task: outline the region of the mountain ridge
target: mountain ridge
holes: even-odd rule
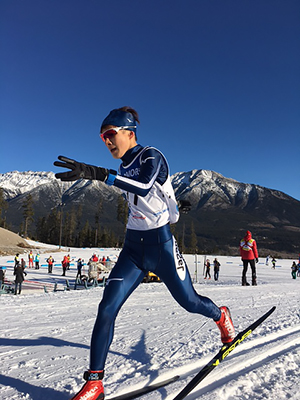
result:
[[[198,241],[198,247],[200,251],[207,251],[213,249],[231,253],[236,246],[238,239],[246,229],[253,230],[256,237],[261,241],[266,252],[299,252],[300,216],[300,202],[283,192],[254,184],[244,183],[225,177],[218,172],[200,169],[194,169],[187,172],[178,172],[170,177],[173,185],[177,200],[189,200],[192,205],[190,214],[182,215],[175,229],[176,237],[184,236],[188,243],[192,234],[190,226],[193,225]],[[101,182],[81,180],[74,182],[62,182],[56,179],[53,172],[39,171],[41,172],[29,171],[24,172],[14,171],[0,175],[0,186],[9,205],[6,216],[14,231],[18,230],[22,216],[22,203],[27,195],[31,194],[34,202],[35,218],[42,217],[52,209],[63,204],[66,211],[73,205],[83,205],[82,218],[89,220],[92,226],[98,202],[102,201],[104,208],[101,218],[102,225],[110,228],[117,234],[124,233],[124,226],[121,222],[116,220],[117,204],[121,191],[117,188],[108,186]],[[185,225],[186,233],[182,233]]]

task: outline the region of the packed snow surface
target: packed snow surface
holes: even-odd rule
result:
[[[66,280],[61,275],[61,260],[67,252],[55,253],[49,253],[41,254],[41,268],[37,270],[27,268],[27,281],[20,296],[5,294],[0,297],[1,307],[0,400],[68,400],[79,390],[83,383],[82,375],[89,365],[89,345],[98,305],[104,289],[100,287],[87,290],[73,290],[77,258],[82,257],[86,261],[95,251],[99,256],[108,255],[115,260],[119,251],[111,249],[70,249],[70,255],[74,260],[67,275],[72,290],[64,291]],[[292,279],[291,273],[292,260],[278,260],[274,270],[262,258],[258,264],[258,286],[241,287],[240,282],[242,268],[240,259],[236,257],[217,257],[221,263],[220,280],[203,280],[203,256],[194,257],[190,255],[186,257],[198,293],[211,298],[218,306],[227,305],[230,309],[237,332],[242,330],[274,305],[277,310],[260,326],[203,381],[186,399],[221,400],[300,399],[299,388],[300,354],[300,278]],[[106,365],[104,382],[107,398],[179,374],[180,380],[164,388],[147,395],[142,399],[161,400],[171,400],[199,369],[213,357],[220,347],[219,332],[214,322],[202,316],[188,313],[173,300],[163,283],[140,284],[122,308],[116,321],[115,334]],[[13,256],[0,257],[0,265],[7,267],[6,279],[13,281]],[[48,275],[45,260],[51,254],[56,262],[52,275]],[[60,291],[52,292],[55,281]],[[48,293],[43,292],[46,284]],[[214,255],[209,257],[212,262]]]

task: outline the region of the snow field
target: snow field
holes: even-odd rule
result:
[[[236,330],[240,331],[275,304],[277,309],[263,324],[230,355],[188,396],[186,400],[222,400],[299,399],[298,389],[300,358],[300,314],[299,310],[300,290],[300,279],[292,280],[290,268],[293,260],[279,260],[277,269],[273,270],[261,261],[258,265],[258,287],[241,287],[241,259],[233,257],[218,257],[221,263],[220,281],[204,281],[202,258],[198,266],[196,290],[203,295],[211,298],[216,304],[230,307]],[[1,347],[0,400],[38,400],[68,400],[83,384],[82,373],[88,368],[90,338],[103,288],[63,291],[64,279],[61,275],[61,269],[58,265],[50,277],[45,267],[39,270],[27,269],[27,280],[40,283],[40,290],[24,289],[21,296],[5,295],[0,296],[1,311],[0,340]],[[220,347],[219,332],[213,321],[201,316],[188,313],[178,306],[162,283],[141,284],[128,300],[120,312],[116,322],[114,339],[107,359],[104,383],[108,400],[113,395],[179,374],[183,378],[167,387],[142,397],[153,400],[171,400],[201,367],[213,357]],[[71,257],[88,259],[95,249],[71,249]],[[0,257],[0,265],[7,265],[7,278],[12,280],[12,257]],[[43,293],[43,283],[49,285],[58,282],[59,292]],[[72,287],[76,273],[75,264],[67,274]],[[195,266],[194,256],[186,256],[193,277]],[[97,250],[99,255],[106,254],[117,255],[117,251],[110,249]],[[58,261],[63,257],[53,253],[54,258]],[[46,252],[43,258],[51,254]]]

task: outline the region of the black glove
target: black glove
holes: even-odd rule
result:
[[[258,259],[257,257],[255,260],[257,264],[259,260]]]
[[[187,212],[191,211],[191,203],[189,201],[185,200],[179,200],[178,203],[178,207],[180,212],[183,213],[189,213]]]
[[[71,171],[64,172],[55,174],[55,177],[63,181],[75,181],[79,179],[98,180],[105,182],[110,172],[107,169],[78,162],[72,159],[62,156],[58,156],[57,158],[63,162],[55,161],[54,164],[56,166],[70,169]]]

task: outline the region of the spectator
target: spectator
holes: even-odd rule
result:
[[[292,274],[292,278],[295,279],[296,279],[296,275],[298,267],[297,266],[295,261],[293,261],[291,269],[292,269],[291,274]]]
[[[50,255],[48,259],[46,260],[48,264],[48,273],[52,273],[54,261],[53,257]]]
[[[258,254],[256,242],[252,237],[251,233],[248,229],[245,236],[240,242],[240,254],[243,262],[242,283],[243,286],[249,286],[246,277],[248,266],[249,263],[252,271],[252,285],[257,285],[256,267],[255,262],[258,263]]]
[[[82,271],[83,263],[84,259],[83,261],[80,257],[77,262],[77,271],[76,280],[79,276],[80,280],[82,277]]]
[[[97,256],[95,255],[97,254],[93,254],[92,259],[93,262],[98,262],[99,260]]]
[[[20,293],[21,295],[22,285],[22,284],[25,278],[24,276],[28,275],[27,274],[24,269],[19,263],[14,270],[15,280],[15,293],[13,294],[17,295],[17,290],[19,295]],[[19,288],[19,292],[18,290]]]
[[[30,253],[28,255],[28,262],[29,262],[28,266],[29,268],[33,268],[33,263],[34,257],[32,252],[30,249]]]
[[[62,261],[62,267],[63,271],[62,276],[66,276],[66,272],[68,264],[68,257],[66,256],[65,255]]]
[[[15,268],[19,265],[20,261],[19,253],[17,253],[14,259],[15,263],[14,268]]]
[[[208,276],[209,278],[208,277],[209,281],[211,279],[210,268],[210,263],[209,259],[207,259],[205,264],[206,268],[205,278],[203,279],[207,279]]]
[[[67,270],[70,270],[70,263],[71,259],[69,253],[67,256]]]
[[[38,252],[35,257],[35,269],[39,269],[39,262],[40,256]]]
[[[214,260],[214,280],[217,281],[218,281],[219,276],[220,264],[218,260],[217,259],[216,257]]]
[[[1,283],[4,283],[5,277],[5,270],[4,268],[0,266],[0,279]]]

